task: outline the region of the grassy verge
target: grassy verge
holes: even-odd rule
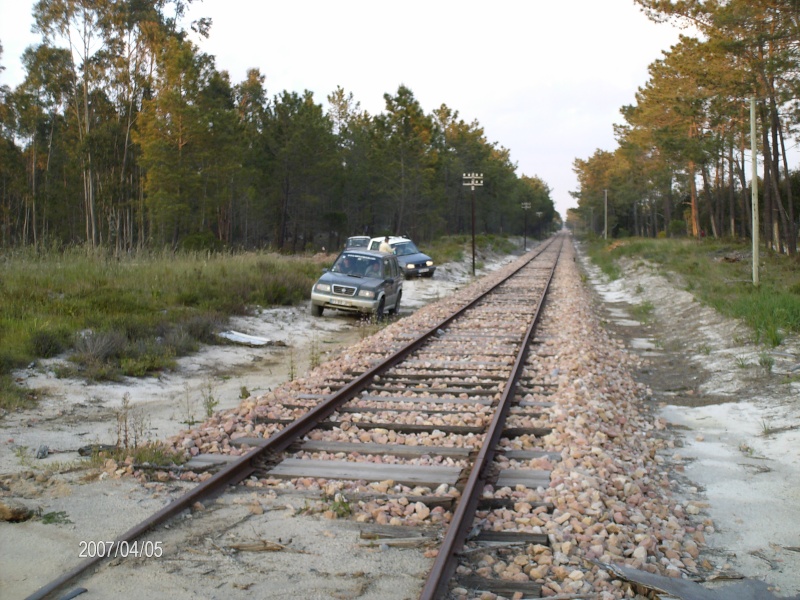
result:
[[[255,306],[291,305],[306,298],[323,265],[309,257],[290,257],[261,253],[217,254],[149,254],[118,260],[102,255],[87,255],[86,250],[75,250],[44,255],[20,251],[0,257],[0,409],[24,406],[30,399],[10,381],[10,370],[70,350],[71,363],[58,374],[97,380],[113,380],[125,376],[140,376],[173,366],[175,358],[196,351],[200,343],[214,342],[214,333],[229,316],[246,314]]]
[[[40,253],[18,250],[0,255],[0,409],[12,410],[35,405],[35,397],[12,381],[11,370],[69,351],[70,360],[56,370],[59,377],[80,377],[90,380],[118,380],[125,376],[146,376],[174,366],[175,359],[195,352],[201,343],[216,343],[215,333],[231,315],[245,315],[256,306],[292,305],[308,298],[312,285],[326,265],[308,256],[287,256],[264,253],[147,253],[119,260],[102,253],[90,254],[84,249],[76,248],[61,252]],[[449,236],[426,245],[425,249],[438,264],[463,259],[471,241],[471,236]],[[503,236],[476,235],[476,248],[511,253],[519,246]]]
[[[446,236],[424,245],[422,251],[431,256],[437,265],[449,262],[461,261],[471,254],[471,235],[458,235],[456,236]],[[521,244],[505,236],[481,234],[475,237],[476,251],[492,251],[504,254],[509,254],[520,250]]]
[[[728,240],[646,239],[633,238],[622,241],[618,240],[606,243],[602,240],[594,240],[586,243],[592,261],[611,278],[619,277],[621,272],[618,261],[622,257],[647,260],[681,276],[688,290],[705,303],[724,315],[744,321],[754,331],[757,342],[778,346],[786,334],[800,334],[800,272],[797,259],[762,250],[759,272],[760,286],[755,288],[752,283],[752,262],[749,242]]]

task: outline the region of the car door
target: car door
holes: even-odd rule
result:
[[[393,282],[389,283],[393,278],[390,260],[387,256],[382,259],[382,278],[384,282],[385,302],[387,308],[395,306],[396,298],[396,287]]]
[[[385,269],[385,278],[393,281],[389,286],[391,289],[392,297],[390,302],[391,306],[396,307],[399,293],[401,292],[403,278],[401,274],[397,259],[394,257],[388,257],[384,259]]]

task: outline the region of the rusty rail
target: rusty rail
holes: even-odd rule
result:
[[[557,255],[531,322],[527,329],[513,367],[498,404],[498,408],[488,429],[461,496],[436,559],[420,596],[420,600],[436,600],[444,597],[450,580],[456,570],[458,554],[462,549],[468,533],[471,529],[480,494],[487,479],[486,473],[492,464],[514,394],[514,390],[522,372],[531,342],[540,318],[541,312],[561,250],[559,246]]]

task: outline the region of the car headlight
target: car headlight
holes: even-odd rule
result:
[[[430,267],[431,266],[434,264],[432,260],[428,260],[427,262],[426,260],[426,266]]]
[[[358,291],[358,296],[370,298],[374,298],[375,296],[375,292],[370,290],[363,289]]]
[[[332,287],[328,284],[321,283],[317,283],[315,287],[316,290],[320,292],[330,292]]]
[[[406,266],[407,269],[412,269],[414,268],[414,264],[410,263],[407,263]]]

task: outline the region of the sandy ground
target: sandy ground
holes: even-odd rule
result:
[[[653,389],[653,400],[684,444],[675,457],[684,463],[685,480],[678,485],[688,492],[700,491],[708,499],[704,513],[715,523],[716,534],[707,539],[710,553],[728,566],[726,575],[759,579],[775,586],[775,595],[786,596],[800,594],[800,380],[800,346],[797,339],[787,339],[778,349],[755,345],[743,324],[724,318],[696,301],[692,295],[683,290],[679,280],[664,277],[658,268],[638,261],[625,263],[621,279],[610,282],[584,258],[583,265],[602,302],[611,329],[626,341],[628,347],[648,358],[651,366],[638,375]],[[654,308],[647,324],[633,319],[631,308],[647,302]],[[770,371],[763,365],[774,363]]]
[[[797,383],[785,383],[788,374],[798,375],[800,358],[795,340],[774,351],[751,344],[744,328],[703,308],[674,281],[669,281],[645,264],[629,265],[622,279],[609,283],[584,260],[584,265],[610,329],[651,364],[638,375],[653,389],[653,401],[683,442],[678,451],[685,475],[674,484],[688,495],[705,492],[707,516],[715,522],[716,534],[709,539],[711,553],[725,558],[727,575],[760,578],[778,587],[777,595],[800,594],[800,503],[798,499],[800,389]],[[14,473],[13,496],[56,521],[48,525],[42,518],[19,524],[0,523],[0,598],[23,598],[79,562],[80,541],[99,540],[128,529],[182,493],[184,485],[174,482],[146,484],[70,469],[78,447],[89,442],[115,443],[116,416],[126,393],[149,436],[162,439],[184,429],[187,421],[203,419],[202,397],[211,391],[220,409],[238,405],[242,387],[258,395],[285,381],[292,370],[299,375],[315,360],[325,360],[371,331],[353,317],[327,312],[322,319],[311,318],[307,306],[288,309],[271,309],[231,323],[231,329],[271,340],[271,345],[255,348],[229,345],[209,347],[157,379],[93,385],[54,379],[50,363],[19,373],[32,386],[48,386],[52,394],[38,409],[7,415],[0,423],[0,474]],[[163,544],[164,556],[113,561],[96,574],[83,597],[174,598],[350,598],[391,600],[413,597],[430,564],[423,550],[364,546],[348,521],[320,519],[306,499],[294,497],[267,498],[242,493],[230,494],[186,514],[145,539]],[[470,279],[470,263],[441,267],[434,278],[406,281],[402,314],[449,293]],[[285,552],[233,552],[233,544],[262,539],[286,545]],[[631,306],[649,301],[655,308],[647,323],[632,318]],[[258,574],[269,568],[272,581],[280,572],[281,586],[264,586]],[[758,365],[767,351],[775,363],[770,373]],[[222,565],[206,556],[210,547],[227,557]],[[144,561],[156,566],[144,579],[136,570]],[[40,461],[33,454],[43,444],[52,452]],[[488,270],[512,257],[486,258]],[[191,525],[193,539],[187,545],[185,532]]]

